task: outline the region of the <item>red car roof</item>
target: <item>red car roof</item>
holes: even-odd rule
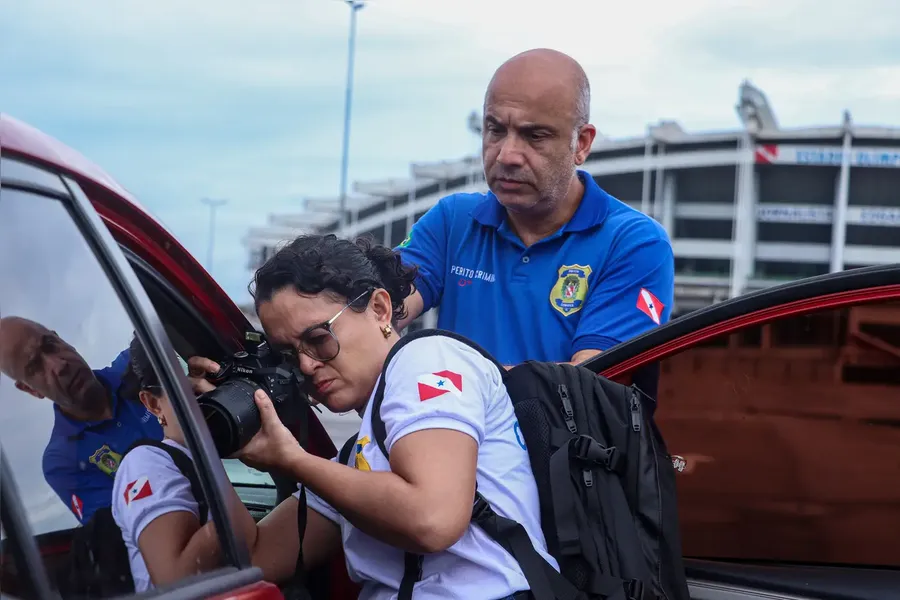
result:
[[[248,324],[243,314],[190,252],[130,193],[101,168],[78,152],[39,130],[8,115],[0,114],[0,149],[6,154],[12,154],[42,164],[55,171],[66,173],[78,182],[118,243],[136,253],[182,293],[221,333],[239,345]]]
[[[22,155],[69,173],[79,179],[86,179],[104,187],[116,195],[132,204],[142,212],[159,223],[157,219],[129,192],[100,167],[75,150],[35,128],[7,114],[0,113],[0,149]]]

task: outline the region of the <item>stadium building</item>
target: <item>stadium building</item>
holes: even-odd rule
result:
[[[606,191],[662,223],[670,236],[675,254],[676,285],[673,317],[742,293],[794,279],[863,266],[900,262],[900,128],[854,126],[847,111],[840,125],[795,129],[781,128],[764,94],[748,82],[741,84],[736,108],[743,128],[734,131],[690,133],[671,120],[649,127],[644,136],[614,140],[598,135],[584,167]],[[454,161],[411,165],[409,178],[357,182],[348,203],[348,224],[341,230],[337,198],[306,200],[298,213],[269,215],[268,226],[250,229],[244,239],[253,269],[259,266],[277,247],[302,232],[334,232],[344,236],[369,235],[387,245],[399,245],[413,225],[438,199],[450,193],[487,190],[480,156]],[[437,320],[433,310],[412,327],[433,326]],[[472,115],[469,127],[478,132],[478,116]]]

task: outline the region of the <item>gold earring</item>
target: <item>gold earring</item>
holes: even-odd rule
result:
[[[383,334],[386,339],[391,336],[392,330],[391,326],[387,324],[383,326],[382,325],[381,330]]]

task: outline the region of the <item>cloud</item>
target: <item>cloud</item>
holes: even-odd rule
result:
[[[728,11],[717,11],[697,20],[690,29],[674,31],[673,38],[680,53],[702,61],[705,66],[728,65],[740,68],[786,70],[807,69],[813,72],[838,72],[849,69],[869,69],[896,65],[900,50],[900,42],[896,35],[900,22],[900,14],[891,0],[865,0],[858,2],[833,4],[826,12],[821,3],[810,0],[795,0],[787,3],[778,2],[745,4]]]
[[[728,3],[728,10],[713,11],[693,22],[690,28],[673,30],[669,35],[669,49],[687,65],[700,89],[705,89],[711,81],[749,77],[766,92],[782,125],[788,127],[839,123],[842,109],[850,108],[859,122],[889,124],[897,120],[889,106],[900,101],[899,74],[900,42],[895,33],[900,26],[900,14],[891,0],[868,0],[830,5],[823,11],[821,3],[810,0],[773,1]],[[674,69],[673,73],[682,73],[684,69]]]
[[[218,215],[215,274],[234,298],[246,300],[246,253],[239,241],[247,227],[264,224],[270,211],[296,210],[298,197],[338,194],[349,10],[341,0],[276,1],[206,0],[142,3],[101,0],[85,3],[32,0],[5,4],[0,29],[0,107],[55,136],[99,163],[165,222],[194,255],[205,258],[208,214],[198,200],[206,195],[230,199]],[[547,46],[566,51],[582,63],[592,82],[592,120],[606,136],[639,136],[652,121],[675,118],[688,130],[737,128],[734,106],[739,83],[747,77],[765,90],[783,126],[839,123],[843,108],[850,108],[859,122],[890,123],[900,96],[897,31],[900,17],[891,0],[864,0],[823,9],[811,0],[686,0],[675,3],[641,1],[611,4],[586,0],[558,0],[551,5],[508,0],[435,2],[416,0],[371,0],[359,14],[350,156],[351,180],[407,176],[410,161],[456,158],[477,151],[478,143],[464,126],[468,112],[481,106],[485,87],[497,65],[522,49]]]

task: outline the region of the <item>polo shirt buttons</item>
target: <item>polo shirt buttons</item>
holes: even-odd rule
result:
[[[117,427],[122,427],[122,423],[121,422],[117,422]]]
[[[530,261],[530,257],[528,256],[523,256],[522,258],[522,262],[526,264]]]

